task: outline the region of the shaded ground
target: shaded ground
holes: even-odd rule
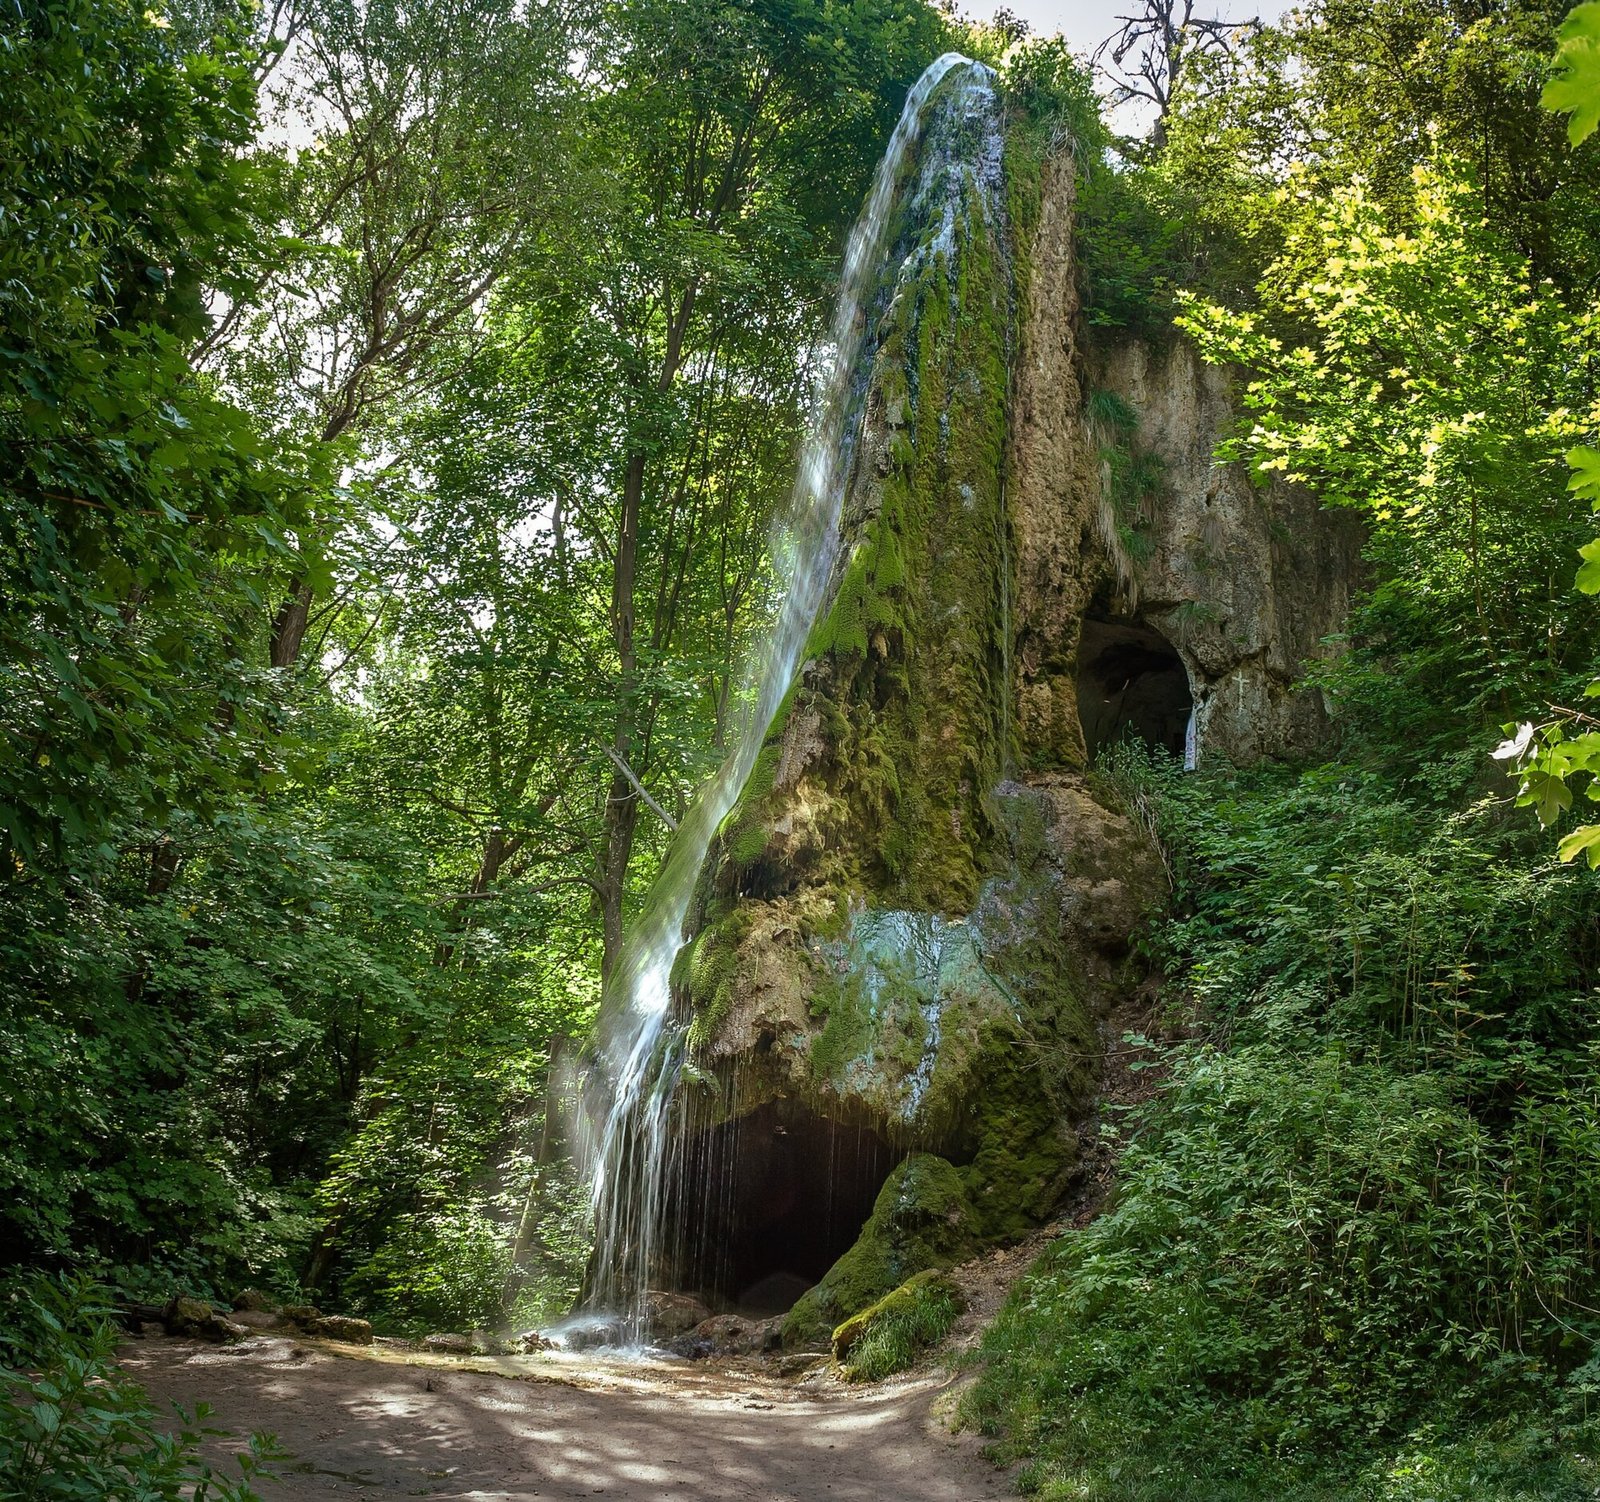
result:
[[[603,1496],[615,1502],[733,1502],[981,1502],[1009,1494],[1007,1479],[977,1458],[973,1443],[950,1438],[930,1417],[942,1384],[929,1378],[855,1391],[819,1374],[796,1384],[711,1363],[662,1365],[654,1368],[572,1366],[536,1359],[462,1362],[357,1351],[321,1342],[268,1338],[224,1348],[162,1338],[129,1343],[123,1362],[158,1402],[212,1403],[215,1423],[239,1438],[210,1445],[207,1458],[223,1469],[251,1430],[272,1430],[290,1455],[261,1489],[268,1502],[342,1502],[407,1496],[471,1502],[526,1502]]]

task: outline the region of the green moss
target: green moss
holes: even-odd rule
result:
[[[825,1026],[812,1042],[811,1067],[817,1081],[842,1089],[850,1086],[850,1066],[859,1062],[873,1067],[879,1075],[884,1105],[892,1107],[905,1079],[915,1071],[922,1057],[928,1027],[920,1009],[910,997],[890,997],[875,1010],[866,1000],[858,983],[832,984],[824,983],[813,1000],[813,1015],[826,1017]]]
[[[869,1052],[874,1030],[872,1017],[865,1005],[860,986],[851,977],[843,981],[825,976],[819,980],[811,995],[810,1008],[813,1016],[825,1019],[823,1030],[813,1038],[810,1061],[813,1074],[819,1082],[842,1085],[846,1065]]]
[[[944,1272],[929,1269],[915,1275],[878,1301],[840,1324],[831,1335],[834,1354],[843,1364],[845,1373],[854,1380],[875,1381],[908,1368],[922,1352],[945,1338],[966,1303],[957,1285]]]
[[[949,912],[969,911],[977,894],[988,832],[981,792],[997,779],[1003,760],[1006,643],[1002,626],[1005,559],[1003,497],[1010,267],[1001,237],[971,178],[963,180],[951,238],[933,250],[944,217],[913,203],[901,228],[911,250],[905,275],[882,317],[869,397],[879,448],[856,474],[844,513],[849,546],[830,608],[812,631],[807,656],[827,667],[808,676],[802,692],[819,719],[826,761],[807,771],[838,801],[841,813],[828,832],[830,874],[849,877],[886,905]],[[968,159],[962,135],[982,125],[954,115],[936,123],[954,160]]]
[[[692,1048],[701,1047],[712,1039],[730,1012],[738,981],[740,948],[749,931],[755,913],[748,907],[735,905],[681,950],[673,966],[672,985],[675,992],[686,993],[692,1013],[688,1039]]]
[[[731,860],[740,865],[748,865],[760,858],[768,845],[769,833],[763,824],[753,822],[733,832],[728,848],[728,853]]]
[[[1078,1158],[1077,1140],[1065,1118],[1071,1094],[1048,1077],[1039,1036],[1024,1036],[1021,1029],[995,1023],[984,1030],[975,1069],[981,1102],[974,1157],[960,1171],[971,1197],[976,1232],[985,1242],[1014,1240],[1047,1218],[1060,1202]],[[1061,1039],[1052,1036],[1044,1046],[1059,1050]],[[1076,1098],[1087,1099],[1087,1088]]]
[[[930,1154],[916,1154],[899,1166],[886,1182],[857,1241],[792,1309],[784,1325],[784,1342],[790,1347],[824,1341],[843,1320],[873,1304],[920,1270],[948,1268],[976,1248],[975,1218],[961,1175],[947,1160]]]

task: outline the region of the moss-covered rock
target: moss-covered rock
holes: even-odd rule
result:
[[[720,830],[700,879],[687,946],[673,972],[674,1001],[688,1019],[694,1131],[783,1097],[834,1123],[858,1123],[915,1155],[888,1181],[860,1238],[791,1313],[788,1341],[813,1342],[917,1273],[1022,1233],[1054,1212],[1079,1162],[1074,1126],[1092,1100],[1099,1047],[1095,1018],[1118,960],[1087,936],[1092,918],[1126,949],[1151,861],[1126,849],[1144,840],[1136,823],[1099,807],[1078,780],[1042,789],[1012,783],[1028,664],[1013,658],[1024,553],[1013,536],[1024,492],[1032,524],[1056,502],[1040,483],[1009,494],[1023,470],[1037,478],[1054,455],[1071,461],[1074,486],[1095,470],[1071,444],[1035,444],[1023,466],[1012,425],[1014,318],[1069,305],[1071,218],[1030,209],[1021,248],[1008,217],[1017,184],[1003,181],[999,103],[952,77],[904,196],[882,294],[873,307],[861,424],[843,502],[841,545],[829,602],[812,632],[804,667],[768,733],[750,781]],[[1078,507],[1047,567],[1030,565],[1026,589],[1043,598],[1082,557]],[[1062,831],[1081,812],[1129,876],[1099,870]],[[1028,375],[1029,409],[1045,416],[1043,383],[1072,374],[1069,361]],[[1014,279],[1020,256],[1032,257],[1033,289],[1020,303]],[[1074,709],[1052,740],[1082,746]],[[1033,610],[1030,631],[1061,624]],[[1035,328],[1026,358],[1046,359]]]
[[[787,1347],[826,1342],[838,1324],[890,1293],[918,1271],[948,1268],[978,1247],[977,1223],[961,1173],[945,1159],[929,1154],[915,1154],[900,1165],[887,1180],[856,1243],[792,1309],[783,1328]]]
[[[824,881],[885,906],[951,913],[970,910],[981,883],[988,829],[984,797],[1007,761],[1008,648],[1003,602],[1009,589],[1004,488],[1010,273],[997,148],[998,105],[982,91],[960,96],[971,82],[952,75],[945,105],[932,111],[917,181],[903,200],[890,264],[896,269],[876,309],[863,426],[843,504],[843,542],[829,605],[813,628],[803,674],[770,731],[753,776],[724,829],[707,895],[783,895],[805,880]]]
[[[966,1304],[958,1285],[945,1272],[929,1269],[917,1274],[866,1309],[842,1322],[831,1334],[834,1357],[845,1364],[848,1375],[864,1380],[876,1380],[908,1366],[921,1351],[944,1337]]]

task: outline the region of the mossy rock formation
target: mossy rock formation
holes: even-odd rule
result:
[[[899,213],[891,274],[877,304],[835,578],[800,675],[770,731],[751,779],[711,847],[672,984],[691,1050],[681,1089],[684,1161],[694,1175],[696,1137],[744,1122],[867,1133],[889,1174],[858,1237],[789,1312],[786,1339],[814,1343],[915,1275],[1026,1232],[1058,1210],[1079,1161],[1075,1125],[1093,1107],[1103,1016],[1128,984],[1130,940],[1167,891],[1164,870],[1145,830],[1088,771],[1082,696],[1157,663],[1176,700],[1125,723],[1174,725],[1208,755],[1230,752],[1212,684],[1272,680],[1269,722],[1253,729],[1252,755],[1292,750],[1319,729],[1321,708],[1280,679],[1336,627],[1354,557],[1319,518],[1301,517],[1307,536],[1282,542],[1267,501],[1223,508],[1243,555],[1280,569],[1247,589],[1172,562],[1210,500],[1173,489],[1205,473],[1223,419],[1210,386],[1179,356],[1142,364],[1087,349],[1076,299],[1071,151],[1010,150],[1001,100],[969,75],[951,76],[936,104]],[[1205,589],[1255,611],[1248,621],[1193,634],[1209,656],[1189,650],[1182,615],[1217,609]],[[1144,411],[1201,412],[1172,443],[1143,431]],[[734,1183],[685,1192],[726,1201],[781,1194],[774,1183]],[[1306,578],[1320,566],[1341,577],[1308,597]],[[1145,581],[1159,582],[1155,614],[1139,614]],[[1196,401],[1155,390],[1160,380],[1194,386]],[[1116,727],[1115,708],[1095,703],[1093,723]],[[1174,578],[1197,598],[1168,600]],[[716,1295],[739,1301],[737,1276]]]
[[[857,1241],[791,1310],[783,1326],[786,1345],[828,1344],[836,1325],[883,1299],[919,1272],[947,1268],[978,1248],[982,1239],[963,1175],[948,1162],[928,1153],[909,1157],[887,1180]]]

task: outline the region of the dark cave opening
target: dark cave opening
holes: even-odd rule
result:
[[[686,1132],[678,1143],[679,1158],[667,1204],[665,1248],[668,1286],[696,1293],[715,1309],[759,1317],[786,1311],[855,1241],[885,1180],[907,1153],[890,1145],[873,1127],[829,1121],[795,1100],[778,1098],[737,1119]]]
[[[1187,672],[1177,651],[1157,630],[1131,620],[1085,618],[1079,643],[1077,689],[1079,713],[1090,760],[1118,740],[1131,736],[1182,758],[1193,704]]]

